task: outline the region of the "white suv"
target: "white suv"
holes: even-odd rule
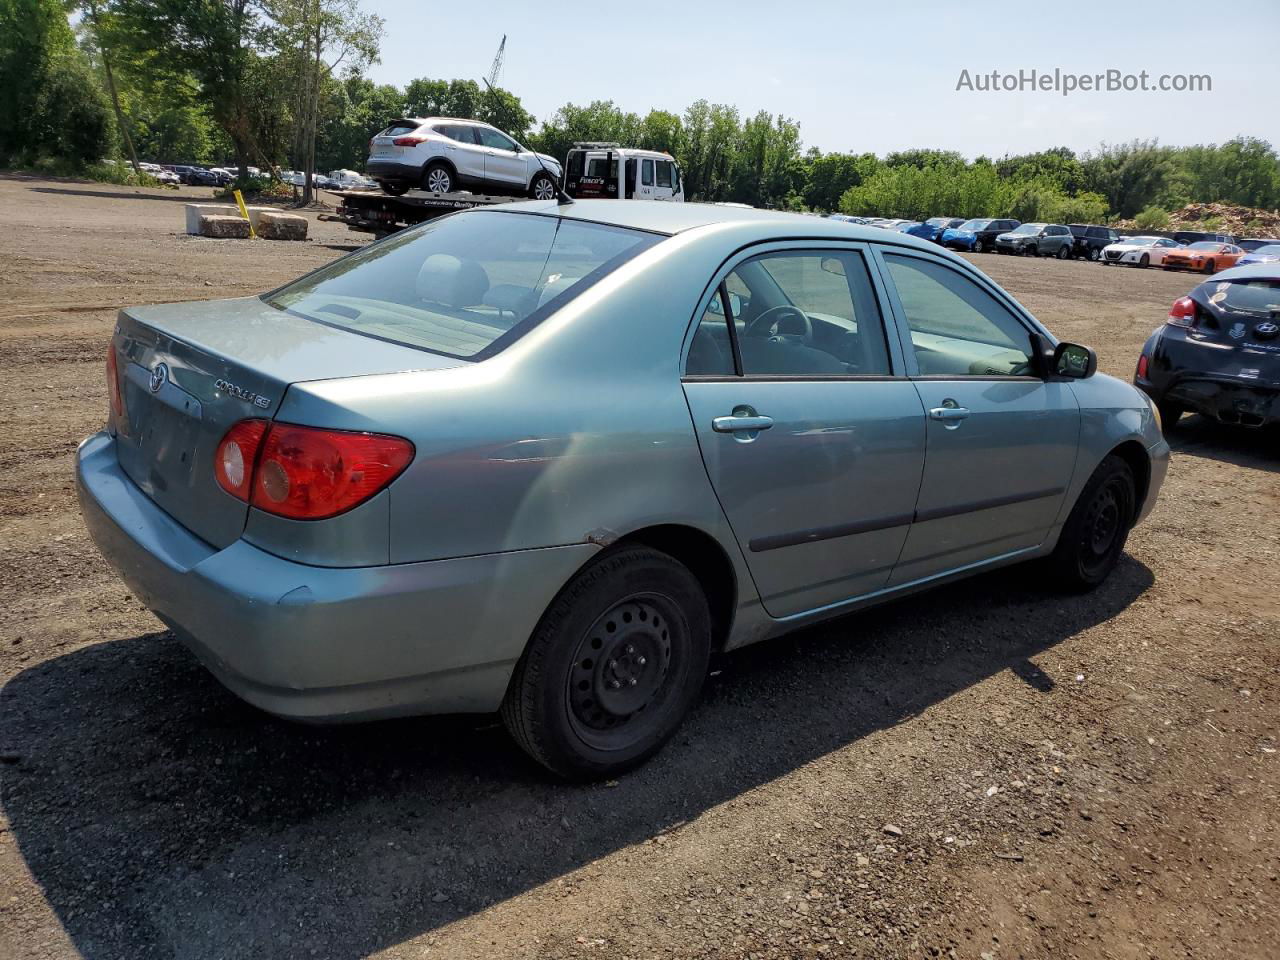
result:
[[[371,140],[366,172],[387,193],[399,196],[415,186],[433,193],[449,193],[463,188],[478,192],[525,195],[540,199],[553,199],[562,170],[555,158],[530,151],[491,125],[475,121],[449,118],[399,118]]]

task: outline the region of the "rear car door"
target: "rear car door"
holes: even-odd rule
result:
[[[927,451],[915,518],[891,583],[905,584],[1038,546],[1046,539],[1058,516],[1075,466],[1081,418],[1075,397],[1067,383],[1046,381],[1037,375],[1031,357],[1030,326],[1007,299],[967,271],[927,254],[882,248],[879,252],[907,364],[927,416]]]
[[[518,188],[522,190],[528,186],[530,180],[526,158],[520,155],[519,146],[507,136],[496,129],[481,126],[474,128],[479,138],[484,154],[484,178],[488,184],[506,189]]]
[[[683,385],[708,474],[748,564],[767,613],[783,619],[884,588],[909,530],[923,466],[925,429],[920,397],[903,373],[900,346],[885,333],[883,300],[873,287],[863,244],[815,246],[799,242],[752,248],[732,258],[712,281],[686,345]]]
[[[441,124],[435,128],[445,157],[453,164],[460,180],[472,185],[483,183],[485,176],[485,151],[479,140],[476,127],[463,124]]]

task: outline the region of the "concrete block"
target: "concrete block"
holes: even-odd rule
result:
[[[239,216],[238,206],[232,204],[185,204],[186,232],[190,235],[200,235],[200,218],[205,215],[226,216]],[[256,232],[260,218],[263,213],[277,212],[277,208],[266,206],[249,206],[247,208],[251,222]]]
[[[306,240],[309,222],[306,217],[298,215],[279,212],[263,212],[254,228],[260,238],[275,240]]]
[[[200,217],[199,226],[200,235],[213,238],[250,238],[250,222],[241,218],[238,213],[234,216],[212,215],[207,214]]]

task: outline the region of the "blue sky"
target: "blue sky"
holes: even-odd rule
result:
[[[540,121],[565,102],[610,99],[625,109],[643,113],[654,107],[680,112],[696,98],[736,105],[745,115],[764,109],[798,120],[806,146],[878,153],[918,146],[997,156],[1063,145],[1082,151],[1106,142],[1155,137],[1167,144],[1220,142],[1241,133],[1280,142],[1280,113],[1275,80],[1280,37],[1280,2],[1258,0],[1225,5],[1165,0],[1138,0],[1003,6],[923,0],[874,5],[811,0],[798,2],[592,3],[425,3],[420,0],[365,0],[364,6],[387,20],[381,62],[369,71],[376,80],[402,85],[416,76],[476,78],[487,72],[502,34],[508,35],[502,85],[516,93]],[[1114,68],[1126,72],[1210,74],[1212,92],[1078,92],[1066,97],[1054,92],[956,92],[961,71],[1014,73],[1022,69],[1055,69],[1082,74]]]

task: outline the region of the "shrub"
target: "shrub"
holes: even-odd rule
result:
[[[1140,230],[1147,230],[1164,231],[1169,225],[1170,220],[1168,212],[1155,205],[1149,205],[1138,213],[1134,219],[1135,227]]]

